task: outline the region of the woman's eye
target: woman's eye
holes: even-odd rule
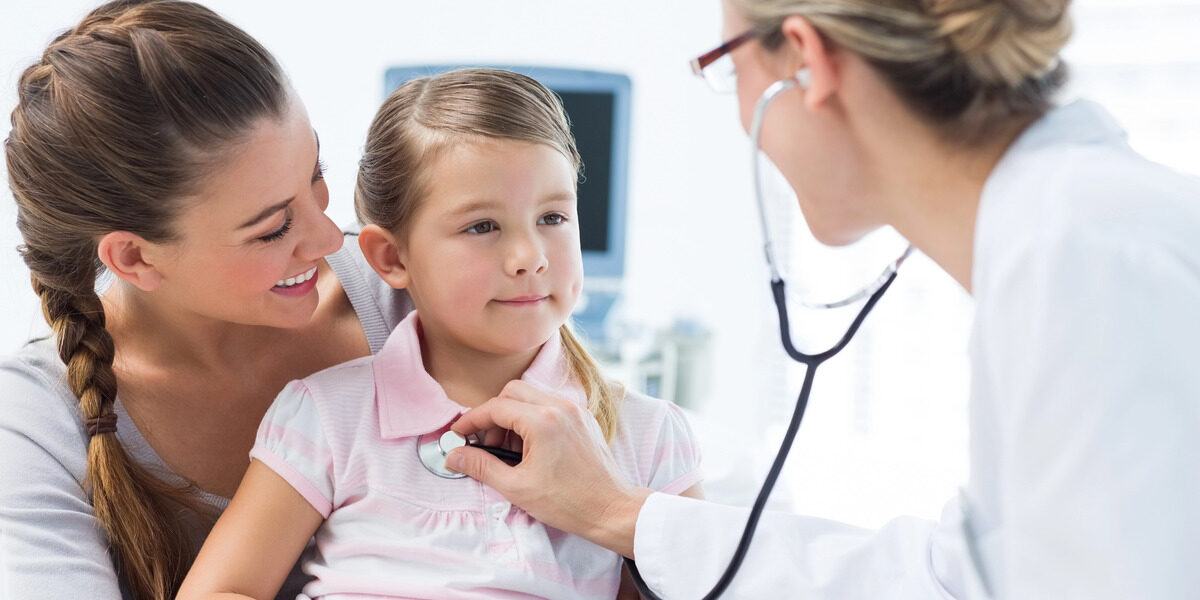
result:
[[[496,223],[489,221],[484,221],[471,226],[465,230],[467,233],[480,234],[490,233],[496,229]]]
[[[288,214],[283,224],[279,229],[261,237],[257,238],[259,241],[269,243],[283,238],[291,229],[293,222],[292,216]]]
[[[559,214],[553,213],[545,216],[539,219],[539,224],[552,225],[559,225],[566,221],[566,216]]]
[[[314,171],[312,179],[312,183],[315,183],[319,181],[324,179],[325,174],[326,170],[326,166],[323,160],[318,160],[316,167]]]

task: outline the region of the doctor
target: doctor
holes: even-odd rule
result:
[[[1115,599],[1200,598],[1200,374],[1200,182],[1138,157],[1105,110],[1087,101],[1056,107],[1051,99],[1065,78],[1058,54],[1072,30],[1063,0],[726,0],[723,47],[734,66],[743,126],[749,127],[757,101],[772,82],[793,78],[798,85],[775,98],[766,117],[761,146],[787,178],[816,237],[827,244],[849,244],[882,225],[891,225],[974,295],[977,309],[971,344],[970,478],[962,494],[947,505],[939,523],[902,517],[873,532],[807,516],[768,513],[726,598],[894,598]],[[620,479],[585,412],[514,381],[503,394],[464,416],[456,427],[462,434],[498,426],[524,437],[525,461],[513,468],[476,449],[456,450],[450,465],[496,488],[536,518],[634,558],[650,587],[666,599],[702,598],[725,568],[746,522],[746,510],[636,489]]]

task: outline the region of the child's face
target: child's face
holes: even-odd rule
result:
[[[452,146],[430,166],[429,192],[412,216],[399,254],[409,279],[408,289],[419,313],[425,338],[475,352],[508,355],[536,349],[553,335],[569,316],[580,294],[583,278],[576,204],[575,171],[565,156],[548,145],[504,140],[479,140]]]

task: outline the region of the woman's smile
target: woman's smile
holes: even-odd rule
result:
[[[294,276],[283,279],[276,283],[271,291],[278,294],[291,297],[297,297],[305,295],[315,288],[317,280],[317,267],[314,266],[308,270]]]

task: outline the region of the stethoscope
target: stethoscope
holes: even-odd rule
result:
[[[447,455],[455,448],[467,446],[483,450],[511,465],[515,465],[521,461],[522,456],[520,452],[498,447],[483,445],[476,436],[465,437],[449,429],[450,425],[447,425],[440,430],[418,436],[416,448],[418,456],[423,466],[433,474],[446,479],[457,479],[465,477],[465,474],[449,470],[446,466]]]
[[[727,589],[740,567],[748,550],[760,518],[792,445],[807,405],[817,367],[840,352],[851,340],[864,320],[893,282],[900,266],[913,250],[910,244],[901,255],[886,267],[880,275],[856,292],[840,300],[832,302],[818,302],[798,301],[805,307],[820,309],[839,308],[868,298],[840,340],[826,351],[815,354],[804,353],[796,349],[791,341],[784,282],[776,265],[761,178],[759,144],[764,117],[769,104],[779,95],[790,88],[806,88],[807,70],[801,70],[796,77],[777,81],[766,89],[757,103],[751,126],[752,162],[754,186],[764,238],[765,257],[770,269],[772,294],[778,313],[782,345],[789,357],[807,366],[802,386],[793,415],[774,461],[754,503],[738,545],[725,572],[704,599],[718,598]],[[638,570],[634,560],[626,558],[625,562],[639,591],[644,598],[655,600],[660,598],[647,587]]]

